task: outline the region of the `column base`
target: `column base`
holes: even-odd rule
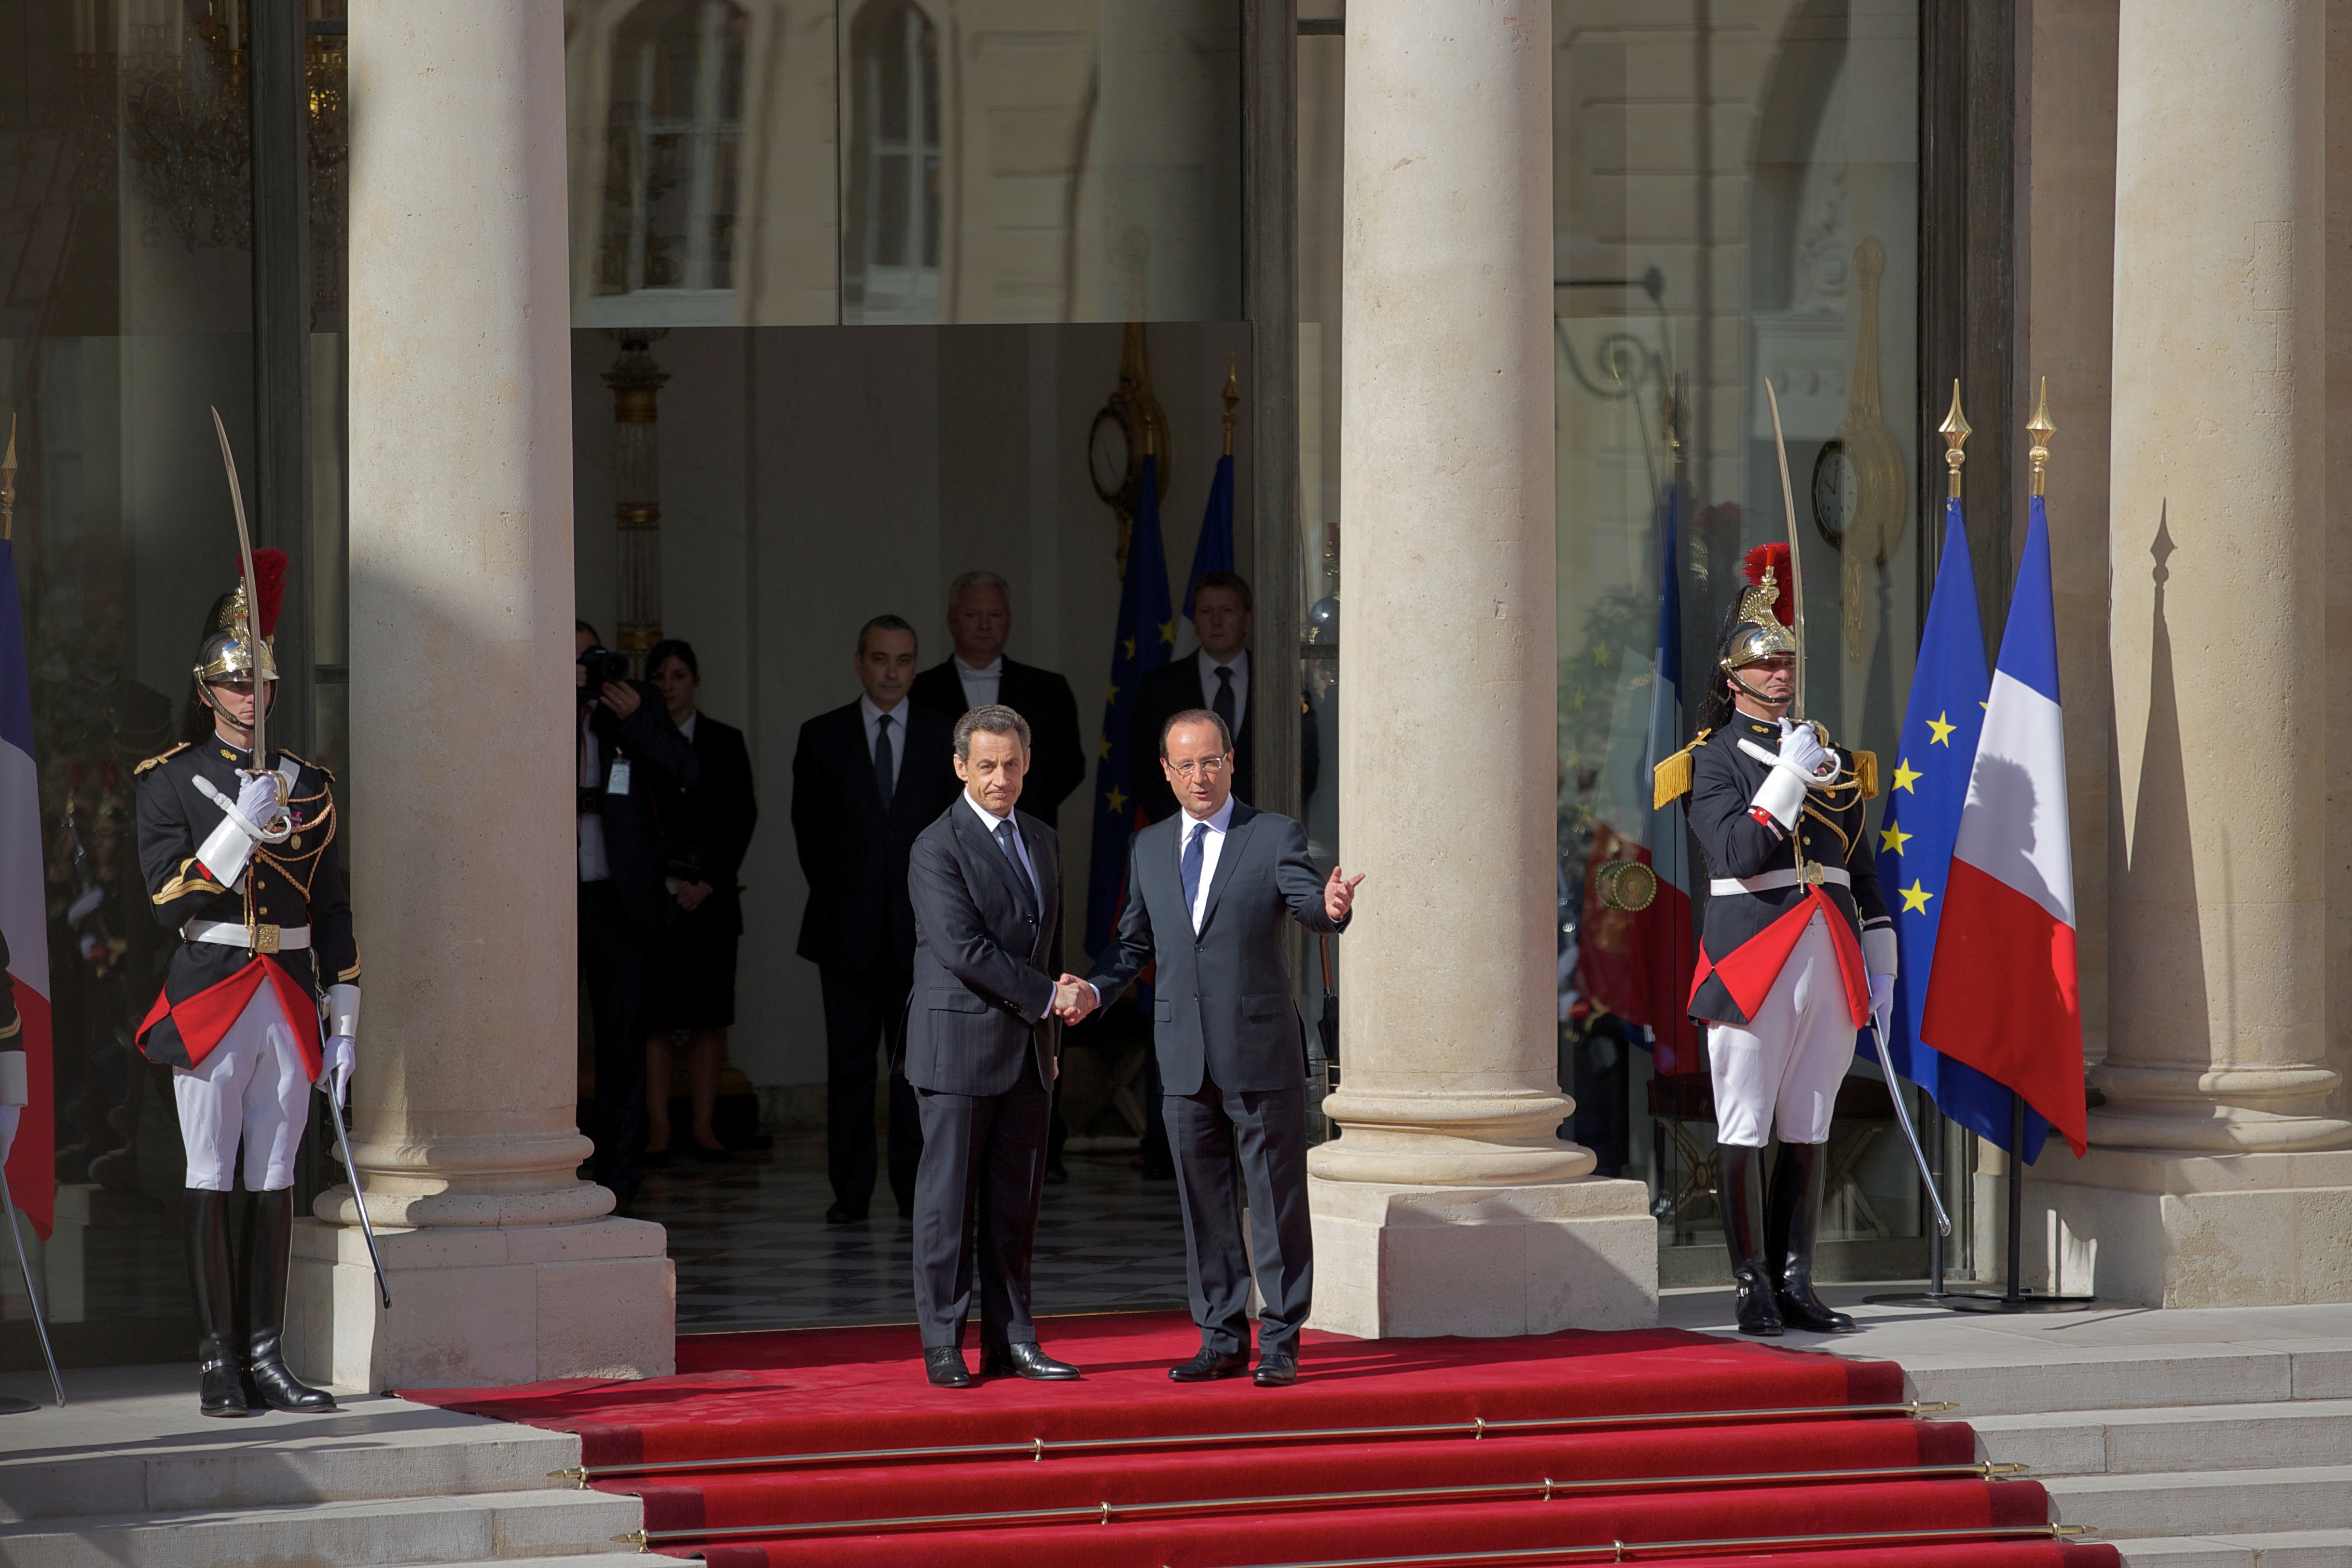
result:
[[[287,1322],[289,1364],[306,1381],[379,1391],[405,1387],[499,1386],[557,1378],[661,1376],[675,1371],[675,1272],[660,1225],[619,1218],[543,1227],[379,1229],[378,1239],[394,1305],[383,1308],[361,1230],[302,1218],[295,1225]]]
[[[1599,1178],[1514,1186],[1420,1186],[1328,1179],[1310,1175],[1307,1190],[1317,1265],[1310,1327],[1362,1338],[1520,1335],[1573,1328],[1610,1330],[1653,1326],[1657,1317],[1657,1231],[1643,1182]]]
[[[2079,1162],[2054,1138],[2025,1179],[2021,1268],[2027,1288],[2061,1293],[2094,1293],[2111,1301],[2163,1307],[2206,1308],[2352,1301],[2352,1255],[2340,1243],[2352,1229],[2352,1151],[2298,1154],[2191,1155],[2095,1146]],[[1980,1275],[1998,1278],[2005,1266],[2006,1175],[1978,1176]]]

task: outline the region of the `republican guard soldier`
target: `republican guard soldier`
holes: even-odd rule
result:
[[[282,1340],[290,1257],[294,1166],[313,1085],[340,1096],[353,1067],[361,972],[338,847],[338,817],[331,774],[280,749],[253,757],[256,706],[271,701],[277,674],[269,637],[278,615],[286,559],[280,551],[253,551],[254,615],[243,586],[216,601],[194,664],[195,690],[212,722],[212,734],[140,765],[137,811],[141,866],[157,920],[179,934],[162,992],[139,1030],[138,1045],[152,1061],[171,1066],[186,1155],[186,1250],[200,1334],[201,1413],[216,1416],[336,1408],[331,1394],[300,1384],[284,1364]],[[227,1221],[239,1141],[244,1145],[241,1243],[232,1264]]]
[[[1865,836],[1864,804],[1877,793],[1875,757],[1832,746],[1818,725],[1789,719],[1797,685],[1788,545],[1779,543],[1748,552],[1746,588],[1726,624],[1710,687],[1708,728],[1656,770],[1659,803],[1688,791],[1687,818],[1711,875],[1689,1013],[1706,1026],[1718,1141],[1718,1199],[1736,1284],[1738,1329],[1751,1334],[1852,1332],[1853,1321],[1820,1301],[1813,1282],[1814,1256],[1829,1171],[1825,1153],[1837,1092],[1853,1057],[1858,1030],[1892,998],[1896,943]],[[1768,1185],[1762,1151],[1777,1131],[1780,1152]]]

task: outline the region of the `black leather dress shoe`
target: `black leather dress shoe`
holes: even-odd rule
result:
[[[1045,1381],[1073,1380],[1081,1377],[1079,1369],[1048,1356],[1036,1343],[1013,1342],[1006,1344],[985,1345],[982,1352],[982,1373],[983,1376],[1016,1375],[1024,1379]]]
[[[1284,1354],[1267,1354],[1261,1359],[1253,1375],[1253,1383],[1259,1387],[1289,1386],[1297,1379],[1296,1356]]]
[[[836,1202],[828,1207],[825,1213],[825,1223],[830,1226],[841,1226],[864,1222],[867,1216],[863,1209],[854,1210],[843,1204]]]
[[[970,1388],[976,1385],[968,1371],[961,1351],[952,1347],[927,1348],[924,1354],[927,1380],[933,1386],[950,1388]]]
[[[1240,1375],[1247,1369],[1247,1357],[1244,1352],[1219,1353],[1203,1347],[1189,1363],[1170,1369],[1169,1375],[1173,1382],[1189,1383],[1211,1381]]]

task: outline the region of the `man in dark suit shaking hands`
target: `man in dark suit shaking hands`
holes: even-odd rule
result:
[[[1247,1367],[1250,1336],[1246,1314],[1250,1271],[1232,1171],[1237,1155],[1245,1186],[1260,1296],[1258,1386],[1283,1386],[1296,1381],[1297,1341],[1309,1310],[1313,1267],[1306,1188],[1305,1039],[1280,939],[1286,917],[1318,934],[1344,931],[1360,877],[1318,876],[1299,822],[1234,800],[1232,731],[1215,712],[1195,708],[1169,717],[1159,738],[1162,770],[1181,810],[1133,837],[1127,898],[1115,942],[1065,1020],[1075,1021],[1156,962],[1153,1001],[1156,1051],[1184,1222],[1192,1311],[1202,1335],[1199,1354],[1169,1375],[1181,1383],[1232,1376]]]
[[[885,614],[867,622],[859,633],[854,663],[862,697],[803,724],[793,760],[793,827],[809,894],[796,951],[820,968],[827,1050],[827,1152],[834,1202],[825,1214],[828,1225],[854,1224],[865,1220],[877,1173],[875,1103],[877,1045],[894,1061],[906,1010],[916,925],[907,895],[907,867],[913,841],[953,797],[950,722],[910,702],[908,692],[916,669],[916,634],[903,618]],[[902,1214],[911,1214],[920,1134],[912,1092],[895,1077],[891,1084],[889,1179]]]
[[[1047,1380],[1076,1378],[1078,1372],[1041,1351],[1030,1306],[1030,1265],[1042,1188],[1051,1092],[1058,1067],[1059,1012],[1076,1009],[1079,983],[1054,977],[1060,966],[1061,868],[1055,831],[1016,809],[1031,762],[1031,727],[1020,713],[996,703],[965,712],[953,729],[954,767],[964,790],[916,840],[907,881],[918,930],[907,1040],[907,1077],[917,1092],[924,1137],[913,1236],[913,1290],[929,1382],[946,1388],[971,1386],[961,1349],[976,1272],[982,1306],[982,1372]]]

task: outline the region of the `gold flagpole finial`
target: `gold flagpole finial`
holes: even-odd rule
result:
[[[2047,394],[2047,376],[2041,378],[2037,409],[2027,427],[2029,433],[2034,439],[2029,452],[2031,464],[2030,494],[2037,497],[2044,495],[2045,471],[2050,454],[2049,442],[2056,428],[2049,414]]]
[[[1230,457],[1233,454],[1237,406],[1241,399],[1237,380],[1237,355],[1229,355],[1229,374],[1221,397],[1225,409],[1223,416],[1223,455]]]
[[[1955,378],[1950,409],[1946,419],[1938,428],[1948,443],[1947,463],[1948,466],[1948,497],[1957,499],[1961,496],[1961,468],[1965,460],[1964,444],[1972,430],[1962,411],[1958,381]]]

